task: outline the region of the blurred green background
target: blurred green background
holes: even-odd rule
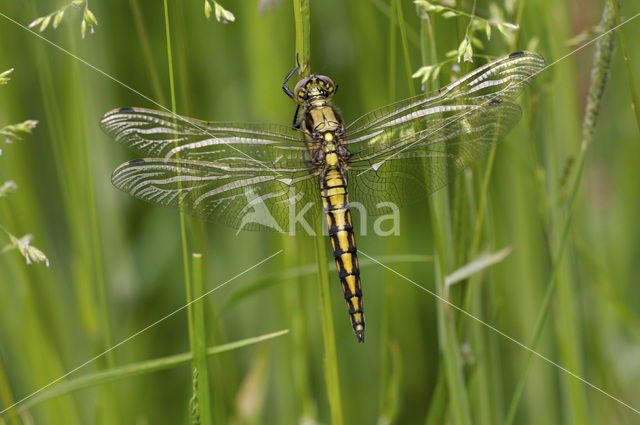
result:
[[[171,108],[163,2],[131,0],[91,1],[89,6],[99,21],[94,33],[80,38],[82,10],[67,9],[58,29],[48,28],[40,35],[70,52],[66,53],[6,19],[26,24],[65,5],[61,2],[0,0],[0,72],[15,67],[9,83],[0,87],[0,127],[30,119],[40,121],[32,135],[8,145],[1,141],[0,182],[15,180],[19,190],[0,200],[0,224],[17,237],[29,233],[52,265],[27,265],[16,249],[0,254],[0,411],[185,304],[185,291],[179,218],[175,211],[154,207],[116,190],[109,182],[113,168],[134,156],[101,132],[98,123],[105,111],[122,106],[156,107],[114,79]],[[478,252],[516,248],[506,259],[450,290],[450,300],[521,343],[531,345],[551,275],[557,282],[536,351],[633,407],[640,408],[640,287],[636,273],[640,251],[640,139],[631,106],[630,85],[618,39],[594,137],[586,156],[562,262],[555,266],[566,208],[574,179],[594,46],[588,46],[547,69],[521,99],[524,118],[496,150]],[[513,402],[517,424],[638,424],[637,413],[535,356],[529,363],[527,350],[466,316],[444,307],[435,297],[361,257],[367,332],[365,344],[356,344],[334,267],[329,270],[344,423],[465,423],[455,412],[467,412],[472,424],[503,424]],[[188,219],[188,251],[203,252],[205,290],[212,289],[281,249],[283,253],[204,298],[208,345],[214,346],[288,328],[291,332],[265,343],[209,357],[213,423],[330,423],[313,239],[256,232],[245,232]],[[258,1],[222,2],[237,18],[227,25],[205,18],[201,1],[168,1],[178,113],[209,120],[290,123],[296,105],[281,92],[281,82],[295,63],[295,29],[292,3],[285,1],[259,8]],[[311,72],[329,75],[341,86],[335,100],[347,124],[367,111],[410,95],[407,78],[434,55],[440,61],[458,46],[469,19],[431,14],[431,37],[412,2],[402,0],[402,26],[387,1],[311,1]],[[0,415],[1,424],[191,424],[192,372],[188,363],[165,370],[125,377],[106,384],[90,380],[87,387]],[[593,0],[560,2],[514,0],[497,6],[507,21],[521,24],[513,46],[495,31],[476,54],[498,56],[534,46],[552,64],[573,49],[567,40],[584,31],[595,38],[604,2]],[[432,217],[426,200],[402,209],[399,236],[356,235],[358,247],[426,288],[435,292]],[[69,380],[98,371],[190,351],[186,311],[182,311],[65,378]],[[449,273],[467,263],[486,160],[482,160],[437,196],[447,209]],[[640,68],[640,19],[624,26],[633,71]],[[461,388],[452,384],[444,325],[455,331],[453,362]],[[627,19],[640,11],[635,2],[623,1],[620,14]],[[438,85],[445,85],[456,74],[449,63],[442,68]],[[477,15],[490,17],[492,5],[482,0],[475,6]],[[457,1],[454,7],[471,14],[472,2]],[[512,401],[519,382],[524,384],[522,398]],[[486,61],[478,56],[474,65],[462,64],[462,72]],[[406,32],[408,59],[403,54],[402,31]],[[1,245],[11,241],[0,231]],[[423,53],[424,44],[437,48]]]

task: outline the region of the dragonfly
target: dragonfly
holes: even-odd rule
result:
[[[516,52],[490,62],[436,91],[408,98],[369,112],[346,126],[332,102],[338,87],[328,76],[313,74],[299,80],[293,91],[286,85],[298,67],[291,71],[282,85],[284,91],[297,105],[293,125],[234,122],[210,122],[144,108],[121,108],[105,113],[100,124],[106,133],[141,157],[122,164],[111,174],[114,186],[138,198],[161,206],[175,208],[208,221],[243,230],[272,230],[293,233],[307,229],[295,211],[316,208],[325,216],[330,243],[351,321],[358,342],[364,342],[365,325],[360,275],[350,202],[358,201],[373,215],[382,201],[400,206],[423,198],[446,185],[460,172],[496,145],[518,123],[522,112],[515,100],[545,66],[544,58],[536,52]]]

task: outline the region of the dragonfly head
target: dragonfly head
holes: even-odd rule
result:
[[[332,79],[326,76],[312,74],[298,82],[294,90],[297,103],[303,103],[315,100],[328,100],[334,95],[337,89],[337,85],[332,80]]]

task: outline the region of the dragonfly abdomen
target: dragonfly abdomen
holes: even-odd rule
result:
[[[328,227],[328,232],[344,296],[351,319],[353,328],[359,342],[363,342],[365,326],[362,299],[362,293],[356,247],[350,210],[348,204],[348,198],[346,182],[339,170],[334,168],[329,170],[320,182],[323,205]]]

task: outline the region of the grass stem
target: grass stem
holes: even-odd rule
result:
[[[448,391],[452,414],[457,424],[463,425],[472,424],[462,365],[461,353],[452,312],[444,303],[437,301],[438,332]],[[449,268],[450,252],[448,238],[445,232],[449,227],[445,220],[449,217],[447,205],[447,190],[441,190],[432,196],[429,202],[435,247],[435,286],[437,295],[445,298],[444,289],[446,272]]]
[[[334,327],[330,296],[328,269],[323,266],[327,263],[326,250],[326,242],[322,231],[323,215],[317,213],[314,239],[315,243],[316,261],[318,270],[319,290],[323,336],[325,351],[324,362],[325,366],[325,375],[333,425],[339,425],[343,423],[343,418],[341,400]],[[303,77],[309,73],[310,65],[310,11],[309,0],[293,0],[296,35],[296,51],[301,68],[298,73]]]
[[[293,0],[294,14],[296,33],[296,51],[300,66],[299,75],[304,76],[308,75],[310,68],[310,9],[309,0]]]
[[[640,104],[638,98],[632,67],[630,63],[626,40],[624,33],[624,29],[622,26],[618,29],[619,33],[619,37],[628,78],[629,90],[632,103],[632,109],[634,113],[636,124],[640,134]],[[608,3],[613,6],[615,13],[615,19],[617,24],[620,25],[621,21],[619,9],[619,0],[608,0]],[[613,35],[609,36],[612,40]]]
[[[184,212],[180,210],[179,215],[180,229],[182,245],[182,254],[186,300],[187,304],[192,301],[191,281],[189,265],[188,246],[187,239],[186,222]],[[172,113],[176,114],[176,102],[172,54],[169,12],[167,0],[163,0],[164,7],[165,25],[166,42],[168,66],[170,88],[171,108]],[[192,317],[188,314],[188,323],[190,339],[194,339]]]
[[[326,250],[326,242],[322,234],[322,224],[323,218],[320,214],[316,214],[316,227],[315,225],[316,236],[313,238],[315,242],[316,260],[318,268],[319,292],[323,336],[325,351],[324,359],[325,375],[333,425],[341,425],[343,422],[343,417],[341,401],[338,367],[333,317],[331,303],[331,294],[329,282],[328,269],[323,266],[327,263]]]
[[[536,320],[532,340],[529,347],[535,350],[541,336],[544,324],[549,313],[551,299],[554,294],[572,221],[574,206],[583,171],[586,152],[591,140],[601,102],[603,91],[607,80],[613,46],[613,33],[609,33],[606,37],[596,43],[587,104],[583,122],[582,142],[579,149],[576,169],[570,192],[565,205],[564,219],[560,228],[560,238],[553,257],[551,274],[549,278],[538,316]],[[510,425],[514,423],[517,410],[532,363],[533,353],[529,351],[525,364],[524,370],[519,379],[508,409],[504,425]],[[606,3],[601,23],[606,31],[614,26],[615,22],[612,18],[613,13],[609,3]]]
[[[201,299],[188,307],[188,314],[193,317],[194,328],[192,333],[194,337],[191,341],[191,350],[193,354],[193,368],[197,373],[197,400],[199,421],[200,425],[208,425],[212,424],[212,419],[210,403],[211,397],[209,383],[209,378],[207,354],[207,341],[205,324],[204,299]],[[192,254],[193,295],[195,299],[200,298],[205,293],[203,285],[202,270],[202,255],[197,253]]]

